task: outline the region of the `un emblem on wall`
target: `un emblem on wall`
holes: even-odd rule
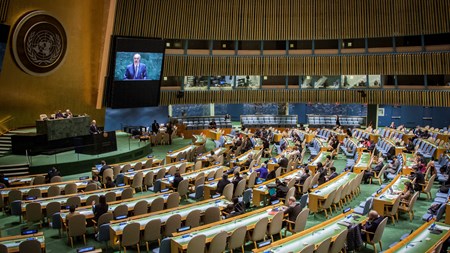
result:
[[[60,66],[64,59],[67,48],[67,39],[65,31],[61,23],[55,18],[43,11],[35,11],[27,14],[19,20],[14,29],[12,45],[13,54],[16,62],[23,71],[29,74],[41,76],[50,74]]]

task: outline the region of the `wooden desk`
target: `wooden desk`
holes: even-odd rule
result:
[[[230,163],[230,167],[232,168],[235,166],[240,166],[244,164],[248,159],[248,157],[251,153],[253,158],[259,153],[257,152],[261,152],[261,150],[257,150],[251,149],[235,158],[231,159]]]
[[[222,210],[229,204],[233,203],[229,201],[222,197],[217,199],[203,201],[170,209],[163,210],[161,211],[132,217],[128,219],[119,221],[112,221],[110,227],[110,232],[111,238],[110,240],[113,245],[116,244],[120,236],[122,235],[124,227],[130,222],[139,223],[140,225],[140,230],[144,230],[147,223],[152,220],[156,219],[160,219],[164,227],[164,225],[168,218],[174,214],[178,214],[182,216],[182,220],[186,219],[187,215],[194,210],[199,210],[203,213],[207,208],[215,206],[219,207]]]
[[[45,238],[43,234],[43,232],[37,232],[39,233],[28,235],[20,235],[4,237],[0,238],[0,244],[1,244],[5,245],[8,249],[8,253],[12,253],[19,252],[19,246],[21,242],[32,239],[33,238],[37,240],[41,243],[41,248],[45,253]]]
[[[253,190],[253,205],[256,206],[261,206],[261,202],[263,201],[265,206],[266,205],[266,201],[269,194],[269,192],[268,185],[273,184],[275,184],[276,179],[272,179],[267,181],[266,181],[259,185],[254,187]],[[281,181],[288,182],[293,178],[297,178],[298,179],[302,176],[302,171],[300,170],[294,170],[290,172],[283,175],[277,178]]]
[[[450,226],[446,224],[438,222],[435,223],[435,219],[425,223],[417,229],[407,237],[402,240],[392,247],[383,252],[389,253],[400,252],[419,252],[423,253],[428,252],[433,252],[444,242],[449,238],[450,234]],[[434,222],[437,228],[443,232],[438,234],[431,233],[429,229]]]
[[[197,149],[195,145],[189,145],[180,149],[170,152],[170,153],[168,152],[166,156],[166,164],[175,162],[176,159],[178,154],[182,152],[186,152]]]
[[[206,236],[206,243],[210,243],[216,234],[222,231],[227,231],[229,236],[237,227],[246,226],[248,231],[249,230],[253,229],[258,221],[263,218],[267,217],[271,221],[273,217],[281,208],[281,203],[277,205],[263,208],[247,213],[224,220],[197,227],[185,232],[178,233],[174,233],[172,238],[172,242],[171,253],[177,253],[186,251],[189,242],[194,235],[202,234]],[[274,210],[278,208],[280,209]]]
[[[214,153],[217,157],[227,152],[229,149],[225,147],[220,147],[215,149],[214,148]],[[196,160],[196,161],[200,161],[199,160],[206,163],[207,162],[209,162],[210,152],[203,154],[202,155],[197,157]]]
[[[35,177],[40,176],[47,176],[47,174],[43,173],[41,174],[35,174],[31,175],[19,176],[8,177],[8,182],[10,186],[10,187],[29,186],[30,186]]]
[[[8,197],[8,193],[12,190],[20,190],[25,198],[25,196],[27,196],[29,190],[37,188],[41,190],[41,194],[46,195],[49,187],[55,185],[60,187],[62,192],[64,191],[64,187],[68,184],[71,183],[75,183],[77,186],[78,190],[80,190],[84,189],[89,182],[89,180],[71,180],[73,181],[68,181],[53,183],[49,183],[44,185],[26,186],[21,187],[5,188],[0,191],[1,196],[5,199],[9,198]]]
[[[277,241],[268,246],[253,250],[252,252],[270,252],[275,253],[298,252],[302,250],[308,245],[313,244],[316,246],[322,242],[330,237],[334,239],[343,231],[348,229],[347,226],[339,224],[345,222],[345,223],[355,225],[363,223],[367,218],[363,216],[353,214],[353,210],[351,210],[345,214],[341,214],[331,219],[329,219],[317,225],[303,231]]]
[[[206,131],[206,135],[207,137],[218,141],[222,135],[222,134],[221,130],[218,129],[214,130],[211,129]]]
[[[153,201],[157,198],[163,197],[165,203],[167,203],[168,196],[173,192],[171,191],[167,191],[169,192],[147,195],[124,200],[120,200],[108,203],[108,212],[112,212],[117,206],[125,204],[128,208],[129,212],[133,211],[137,203],[145,199],[148,203],[148,207],[150,208]],[[88,205],[76,208],[76,211],[86,216],[86,219],[94,219],[94,214],[92,209],[92,205]],[[61,219],[65,225],[67,215],[69,210],[62,210],[60,213]]]
[[[202,135],[194,135],[192,136],[192,140],[194,145],[198,146],[202,145],[206,143],[206,136],[205,136],[201,134]]]
[[[190,183],[194,183],[196,178],[199,174],[204,173],[205,178],[205,182],[208,182],[208,177],[207,179],[208,174],[212,172],[216,173],[219,169],[223,169],[224,172],[228,171],[229,167],[224,166],[220,165],[213,165],[199,170],[188,173],[182,174],[183,179],[187,179]],[[169,178],[165,178],[161,180],[161,189],[170,188],[173,182],[168,179]],[[214,179],[218,179],[215,176]]]
[[[347,173],[343,172],[345,173],[342,173],[338,176],[330,181],[327,182],[314,189],[314,191],[309,194],[309,198],[308,205],[309,208],[312,213],[315,213],[319,211],[319,201],[323,201],[327,199],[329,194],[334,190],[356,178],[357,174],[349,172]]]
[[[124,173],[124,183],[128,185],[131,185],[135,175],[138,172],[143,172],[143,176],[145,179],[145,175],[150,172],[152,171],[154,173],[155,177],[159,170],[163,169],[163,167],[167,171],[170,167],[174,166],[178,169],[182,164],[186,164],[186,169],[189,170],[189,168],[193,167],[194,165],[194,163],[190,162],[175,162],[177,163],[172,163],[156,167],[153,167],[140,170],[139,171],[127,172]]]
[[[315,158],[315,159],[308,164],[308,168],[310,171],[312,176],[313,175],[314,175],[316,171],[317,167],[317,165],[320,161],[323,165],[324,164],[328,155],[331,155],[331,152],[325,151],[321,151]]]
[[[410,153],[404,153],[402,154],[403,158],[403,162],[402,175],[410,176],[409,175],[415,170],[413,169],[414,161],[412,160],[414,157],[414,155]]]
[[[353,172],[358,173],[362,172],[362,171],[366,170],[370,167],[372,155],[370,153],[362,152],[359,156],[359,157],[355,165],[354,164]]]
[[[115,166],[119,166],[122,169],[124,166],[129,164],[132,167],[130,168],[134,168],[135,165],[140,162],[143,166],[149,159],[153,159],[152,163],[152,167],[160,165],[162,162],[162,160],[155,157],[149,157],[151,158],[145,157],[147,158],[143,158],[132,161],[122,163],[112,164],[108,165],[112,168]],[[101,167],[98,168],[94,166],[93,168],[92,166],[92,176],[96,175],[100,175],[99,174]]]
[[[392,206],[399,195],[394,193],[390,193],[389,194],[388,189],[392,187],[393,192],[399,191],[403,191],[405,186],[404,183],[410,181],[407,177],[399,175],[398,175],[384,188],[383,188],[382,192],[377,195],[374,199],[373,202],[373,209],[375,210],[381,215],[385,216],[384,212],[385,208],[385,206]]]
[[[75,196],[79,196],[81,200],[81,204],[85,204],[88,197],[95,195],[98,196],[103,195],[109,192],[113,192],[116,194],[116,198],[121,196],[123,190],[131,187],[129,186],[124,186],[122,187],[121,187],[105,189],[83,193],[79,193],[66,195],[62,195],[54,197],[43,198],[34,200],[27,201],[23,201],[21,204],[23,215],[25,215],[26,209],[26,205],[33,202],[37,202],[41,204],[42,211],[46,210],[47,203],[48,204],[52,202],[57,202],[61,203],[61,207],[67,205],[65,204],[68,198]]]
[[[274,133],[273,141],[276,142],[280,142],[283,136],[282,133]]]

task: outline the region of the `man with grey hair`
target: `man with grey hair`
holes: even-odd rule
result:
[[[293,196],[288,199],[288,207],[284,212],[285,215],[288,215],[289,222],[290,221],[294,223],[298,215],[301,211],[302,209],[299,203],[297,203],[295,197],[294,198]]]
[[[124,76],[124,80],[143,80],[147,79],[147,72],[146,65],[142,63],[140,63],[141,58],[140,54],[136,53],[133,57],[133,63],[128,65]]]
[[[383,217],[379,215],[377,211],[373,210],[371,210],[368,214],[368,219],[364,225],[362,225],[361,235],[363,240],[366,242],[369,240],[372,240],[375,232],[382,221],[383,219]],[[368,238],[366,234],[370,235],[369,236]]]

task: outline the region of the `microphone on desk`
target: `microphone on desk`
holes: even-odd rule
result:
[[[421,239],[420,241],[416,241],[410,242],[407,244],[405,248],[408,248],[409,246],[413,247],[416,246],[412,243],[419,243],[423,241]]]

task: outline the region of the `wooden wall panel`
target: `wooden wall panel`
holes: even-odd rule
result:
[[[184,98],[177,98],[177,91],[162,91],[160,105],[179,104],[202,104],[215,103],[222,104],[245,103],[333,103],[351,104],[353,103],[366,104],[383,104],[402,105],[433,106],[446,107],[450,106],[450,92],[444,91],[424,91],[392,90],[366,90],[366,98],[362,97],[360,92],[356,90],[308,90],[294,89],[290,90],[284,89],[273,89],[269,90],[236,90],[214,91],[184,91]]]
[[[0,22],[4,22],[6,21],[8,9],[10,0],[0,0]]]
[[[381,55],[355,55],[333,56],[269,56],[265,57],[259,56],[198,56],[166,55],[164,62],[164,76],[217,75],[264,75],[271,76],[314,75],[364,75],[368,74],[393,75],[421,75],[428,74],[433,75],[446,74],[450,74],[450,52],[436,52],[434,53],[395,54]]]
[[[450,32],[449,12],[450,4],[448,0],[317,0],[229,0],[225,1],[217,0],[192,0],[188,1],[172,0],[118,0],[114,35],[157,37],[173,39],[232,40],[301,40],[400,36],[422,34],[445,33]],[[0,4],[8,3],[3,0]]]

